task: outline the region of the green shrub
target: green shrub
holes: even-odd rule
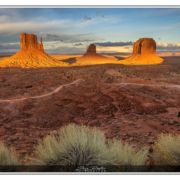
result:
[[[160,137],[159,135],[158,140],[155,144],[153,150],[154,148],[154,153],[155,161],[156,165],[180,165],[180,137],[179,135],[165,134],[160,134]]]

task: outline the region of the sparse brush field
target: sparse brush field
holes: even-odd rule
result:
[[[40,139],[34,151],[32,156],[25,156],[24,160],[19,160],[15,151],[8,149],[2,142],[0,145],[0,165],[5,166],[22,165],[21,169],[13,169],[13,171],[28,171],[28,166],[35,166],[32,171],[38,171],[40,166],[40,171],[47,171],[54,166],[55,167],[59,166],[62,167],[71,167],[71,171],[74,171],[78,168],[82,166],[101,166],[105,167],[107,171],[112,172],[139,172],[148,171],[149,167],[149,150],[146,146],[138,150],[131,145],[127,143],[122,143],[122,141],[114,139],[110,140],[106,140],[104,133],[96,128],[92,128],[85,126],[81,125],[69,124],[69,125],[61,127],[57,133],[53,133],[49,135],[41,141]],[[180,136],[175,136],[171,134],[160,134],[157,141],[151,148],[153,149],[154,161],[155,162],[154,166],[162,165],[167,168],[169,166],[180,166]],[[8,171],[10,170],[6,169]]]
[[[39,141],[39,143],[36,147],[34,152],[33,157],[26,157],[24,161],[19,162],[14,152],[9,151],[3,144],[1,144],[0,165],[22,165],[26,166],[29,165],[40,165],[45,167],[46,171],[48,167],[54,165],[65,166],[73,166],[74,170],[80,166],[118,166],[118,168],[113,168],[119,171],[126,171],[125,166],[143,166],[148,165],[148,149],[144,148],[140,150],[135,150],[131,145],[127,144],[123,145],[122,141],[118,141],[114,139],[107,141],[105,137],[104,133],[96,128],[92,128],[84,126],[79,126],[74,124],[70,124],[67,126],[65,126],[59,129],[57,133],[46,136],[43,141]],[[135,167],[136,171],[139,171],[138,167]]]

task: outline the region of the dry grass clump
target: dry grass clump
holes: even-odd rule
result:
[[[127,144],[123,145],[121,141],[114,140],[106,142],[106,139],[104,133],[96,128],[91,128],[84,126],[79,126],[74,124],[70,124],[61,128],[56,136],[54,135],[50,135],[45,138],[43,142],[40,142],[36,149],[35,154],[36,158],[31,159],[31,164],[36,165],[48,165],[75,166],[75,167],[82,166],[87,166],[91,165],[96,166],[100,165],[103,166],[122,166],[120,165],[126,166],[137,165],[141,166],[145,165],[146,161],[148,157],[147,155],[148,151],[147,149],[143,149],[137,152],[131,146]],[[117,169],[125,172],[128,169],[126,168],[124,169]]]
[[[19,165],[19,162],[17,158],[13,149],[8,149],[1,141],[0,143],[0,165]]]
[[[93,165],[100,165],[105,164],[107,163],[106,158],[108,155],[108,153],[105,142],[105,138],[104,133],[94,128],[91,129],[85,126],[78,126],[74,124],[70,124],[70,125],[62,127],[59,131],[57,136],[53,135],[50,135],[45,138],[43,142],[40,143],[37,147],[35,154],[37,155],[38,159],[33,159],[32,163],[42,165],[55,165],[70,166]]]
[[[111,160],[111,164],[116,166],[119,168],[116,170],[121,171],[139,171],[143,170],[144,166],[147,165],[148,155],[148,149],[145,147],[138,151],[133,148],[132,145],[130,145],[127,143],[124,144],[120,141],[114,139],[112,142],[109,142],[109,155]]]
[[[155,143],[154,148],[155,164],[158,165],[174,165],[172,166],[180,165],[180,137],[179,135],[165,134],[160,134],[158,138],[158,141]]]

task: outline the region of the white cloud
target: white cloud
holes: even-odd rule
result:
[[[173,51],[171,52],[176,51],[174,52],[179,51],[180,51],[180,43],[162,43],[158,42],[157,45],[157,51],[163,51],[161,50],[166,51]]]
[[[105,47],[97,46],[97,48],[96,48],[98,53],[103,53],[103,52],[107,53],[105,52],[109,53],[124,52],[128,53],[132,53],[133,49],[133,45],[129,45],[127,46],[123,46],[109,47]]]

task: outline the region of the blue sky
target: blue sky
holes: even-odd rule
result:
[[[0,52],[16,52],[20,50],[20,44],[19,40],[21,33],[25,32],[29,34],[35,34],[38,36],[38,40],[43,37],[44,50],[48,53],[84,53],[89,44],[93,43],[97,45],[97,52],[105,52],[109,53],[122,52],[127,52],[131,53],[133,49],[133,43],[140,38],[146,37],[153,38],[157,44],[157,52],[180,52],[180,8],[103,8],[21,8],[0,8]]]

